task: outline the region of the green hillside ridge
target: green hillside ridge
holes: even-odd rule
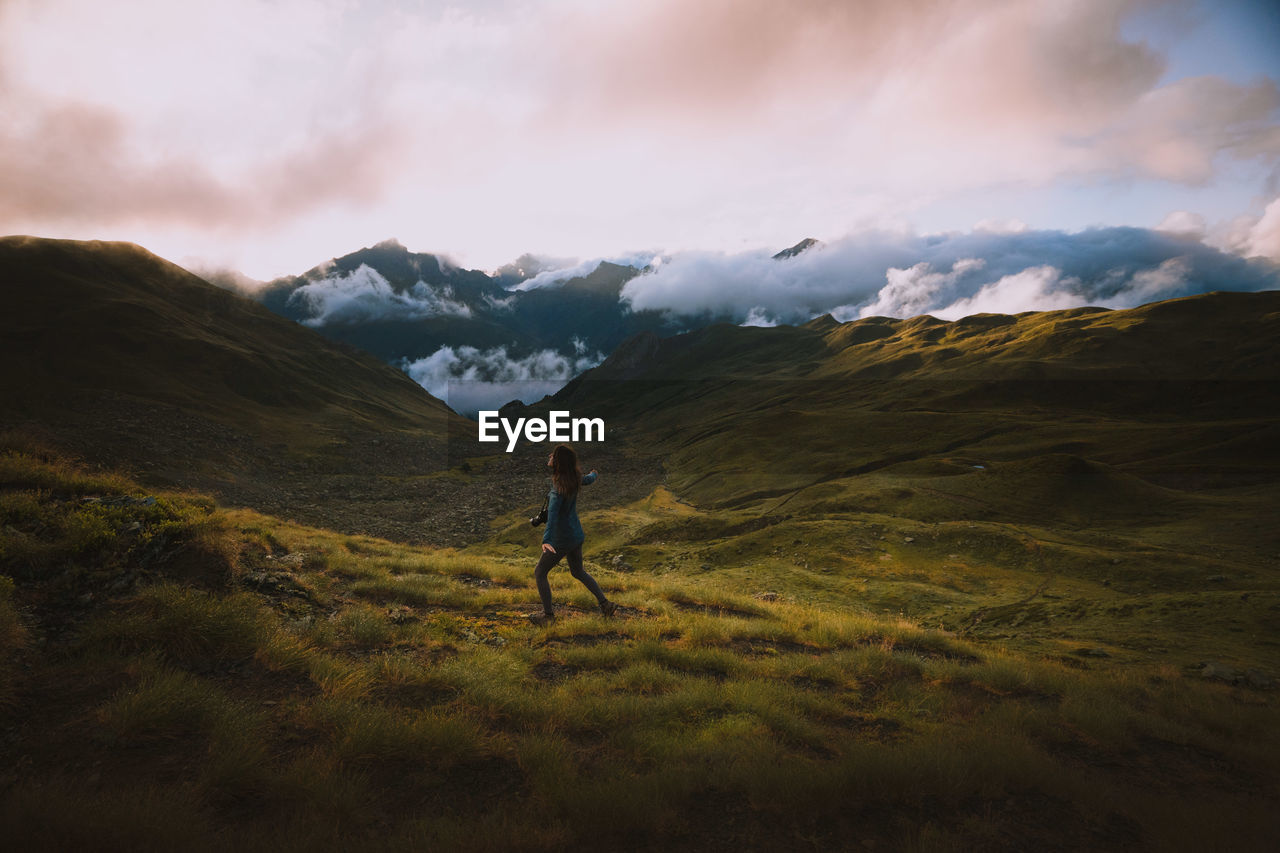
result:
[[[1008,461],[1061,452],[1091,459],[1161,485],[1247,486],[1280,480],[1275,448],[1278,433],[1280,292],[1211,294],[1121,311],[1086,309],[1007,316],[979,315],[946,324],[929,316],[904,320],[872,318],[841,324],[822,319],[800,327],[754,328],[715,326],[667,339],[649,335],[633,339],[544,404],[591,411],[664,451],[675,489],[695,501],[748,501],[755,492],[778,494],[915,460],[964,454],[976,460]],[[775,464],[756,463],[762,453]]]
[[[0,239],[1,286],[7,306],[3,331],[4,359],[12,366],[0,374],[5,393],[24,403],[57,408],[66,394],[83,390],[112,392],[173,406],[231,427],[303,443],[325,442],[341,433],[377,425],[443,440],[448,428],[448,409],[403,375],[358,352],[331,345],[312,332],[285,321],[252,302],[215,287],[132,244],[62,241],[10,236]]]
[[[1127,310],[1083,308],[1012,315],[976,314],[949,322],[926,315],[905,319],[874,317],[840,323],[826,314],[800,326],[746,327],[719,324],[665,339],[646,334],[642,340],[654,342],[644,378],[767,378],[769,374],[795,375],[806,367],[819,367],[816,377],[1017,379],[1022,378],[1151,378],[1280,379],[1280,366],[1271,358],[1276,343],[1269,335],[1280,321],[1280,290],[1255,293],[1213,293],[1158,302]],[[615,379],[617,355],[583,378]],[[629,341],[619,348],[624,354],[636,341]],[[640,378],[634,371],[620,378]]]

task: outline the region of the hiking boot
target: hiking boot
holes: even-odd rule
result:
[[[618,609],[618,605],[614,602],[610,601],[606,601],[600,605],[601,612],[606,617],[612,617]]]
[[[531,622],[536,625],[543,626],[549,625],[555,622],[556,618],[554,614],[539,613],[541,614],[535,614],[528,617]]]

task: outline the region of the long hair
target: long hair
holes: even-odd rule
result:
[[[567,497],[574,497],[579,490],[583,475],[575,451],[567,445],[561,444],[555,447],[552,453],[552,476],[553,484],[557,492]]]

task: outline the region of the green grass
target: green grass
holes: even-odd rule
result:
[[[241,736],[253,723],[253,717],[227,698],[217,686],[181,670],[172,669],[141,659],[135,668],[140,670],[136,682],[119,692],[98,709],[97,720],[102,727],[100,736],[112,742],[119,741],[133,744],[156,740],[170,740],[190,735],[215,736],[221,741]]]
[[[551,576],[562,620],[544,629],[524,619],[538,608],[530,550],[495,541],[465,551],[421,549],[289,524],[245,510],[224,511],[195,496],[166,496],[100,516],[114,533],[91,548],[71,547],[68,521],[80,506],[57,495],[145,495],[65,468],[56,491],[37,484],[62,462],[9,454],[3,542],[59,549],[39,573],[0,563],[0,661],[0,712],[25,759],[5,778],[0,831],[23,847],[104,846],[137,849],[561,849],[567,847],[703,849],[708,836],[745,849],[849,846],[928,850],[1020,847],[1200,849],[1216,837],[1259,849],[1278,827],[1271,805],[1280,766],[1275,693],[1201,679],[1192,665],[1207,650],[1196,634],[1159,640],[1186,653],[1142,654],[1125,645],[1193,599],[1178,590],[1134,599],[1071,568],[1089,546],[995,525],[929,525],[875,513],[850,524],[811,518],[738,534],[733,516],[680,540],[665,534],[699,513],[659,492],[625,511],[611,509],[612,537],[587,551],[588,568],[624,609],[622,618],[602,619],[565,570]],[[1235,592],[1234,608],[1193,607],[1206,635],[1253,607]],[[190,574],[173,555],[197,541],[221,571]],[[1234,634],[1222,649],[1268,662],[1266,646]],[[62,577],[68,571],[95,594],[86,604]],[[1261,577],[1253,593],[1261,619],[1271,604]],[[1079,646],[1106,646],[1108,659],[1074,654]],[[631,556],[631,568],[612,567],[619,550]],[[1016,607],[1048,577],[1054,583]],[[131,571],[134,585],[112,586]]]

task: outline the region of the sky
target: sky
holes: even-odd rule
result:
[[[778,250],[809,235],[837,245],[858,245],[864,234],[928,243],[928,235],[1079,231],[1100,225],[1158,229],[1234,254],[1280,260],[1280,14],[1273,3],[1122,0],[864,0],[478,0],[474,2],[319,0],[116,0],[0,0],[0,233],[132,241],[190,267],[234,269],[260,280],[307,270],[322,261],[389,238],[488,271],[528,251],[577,260],[644,252],[755,253]],[[925,273],[960,275],[947,257]]]

